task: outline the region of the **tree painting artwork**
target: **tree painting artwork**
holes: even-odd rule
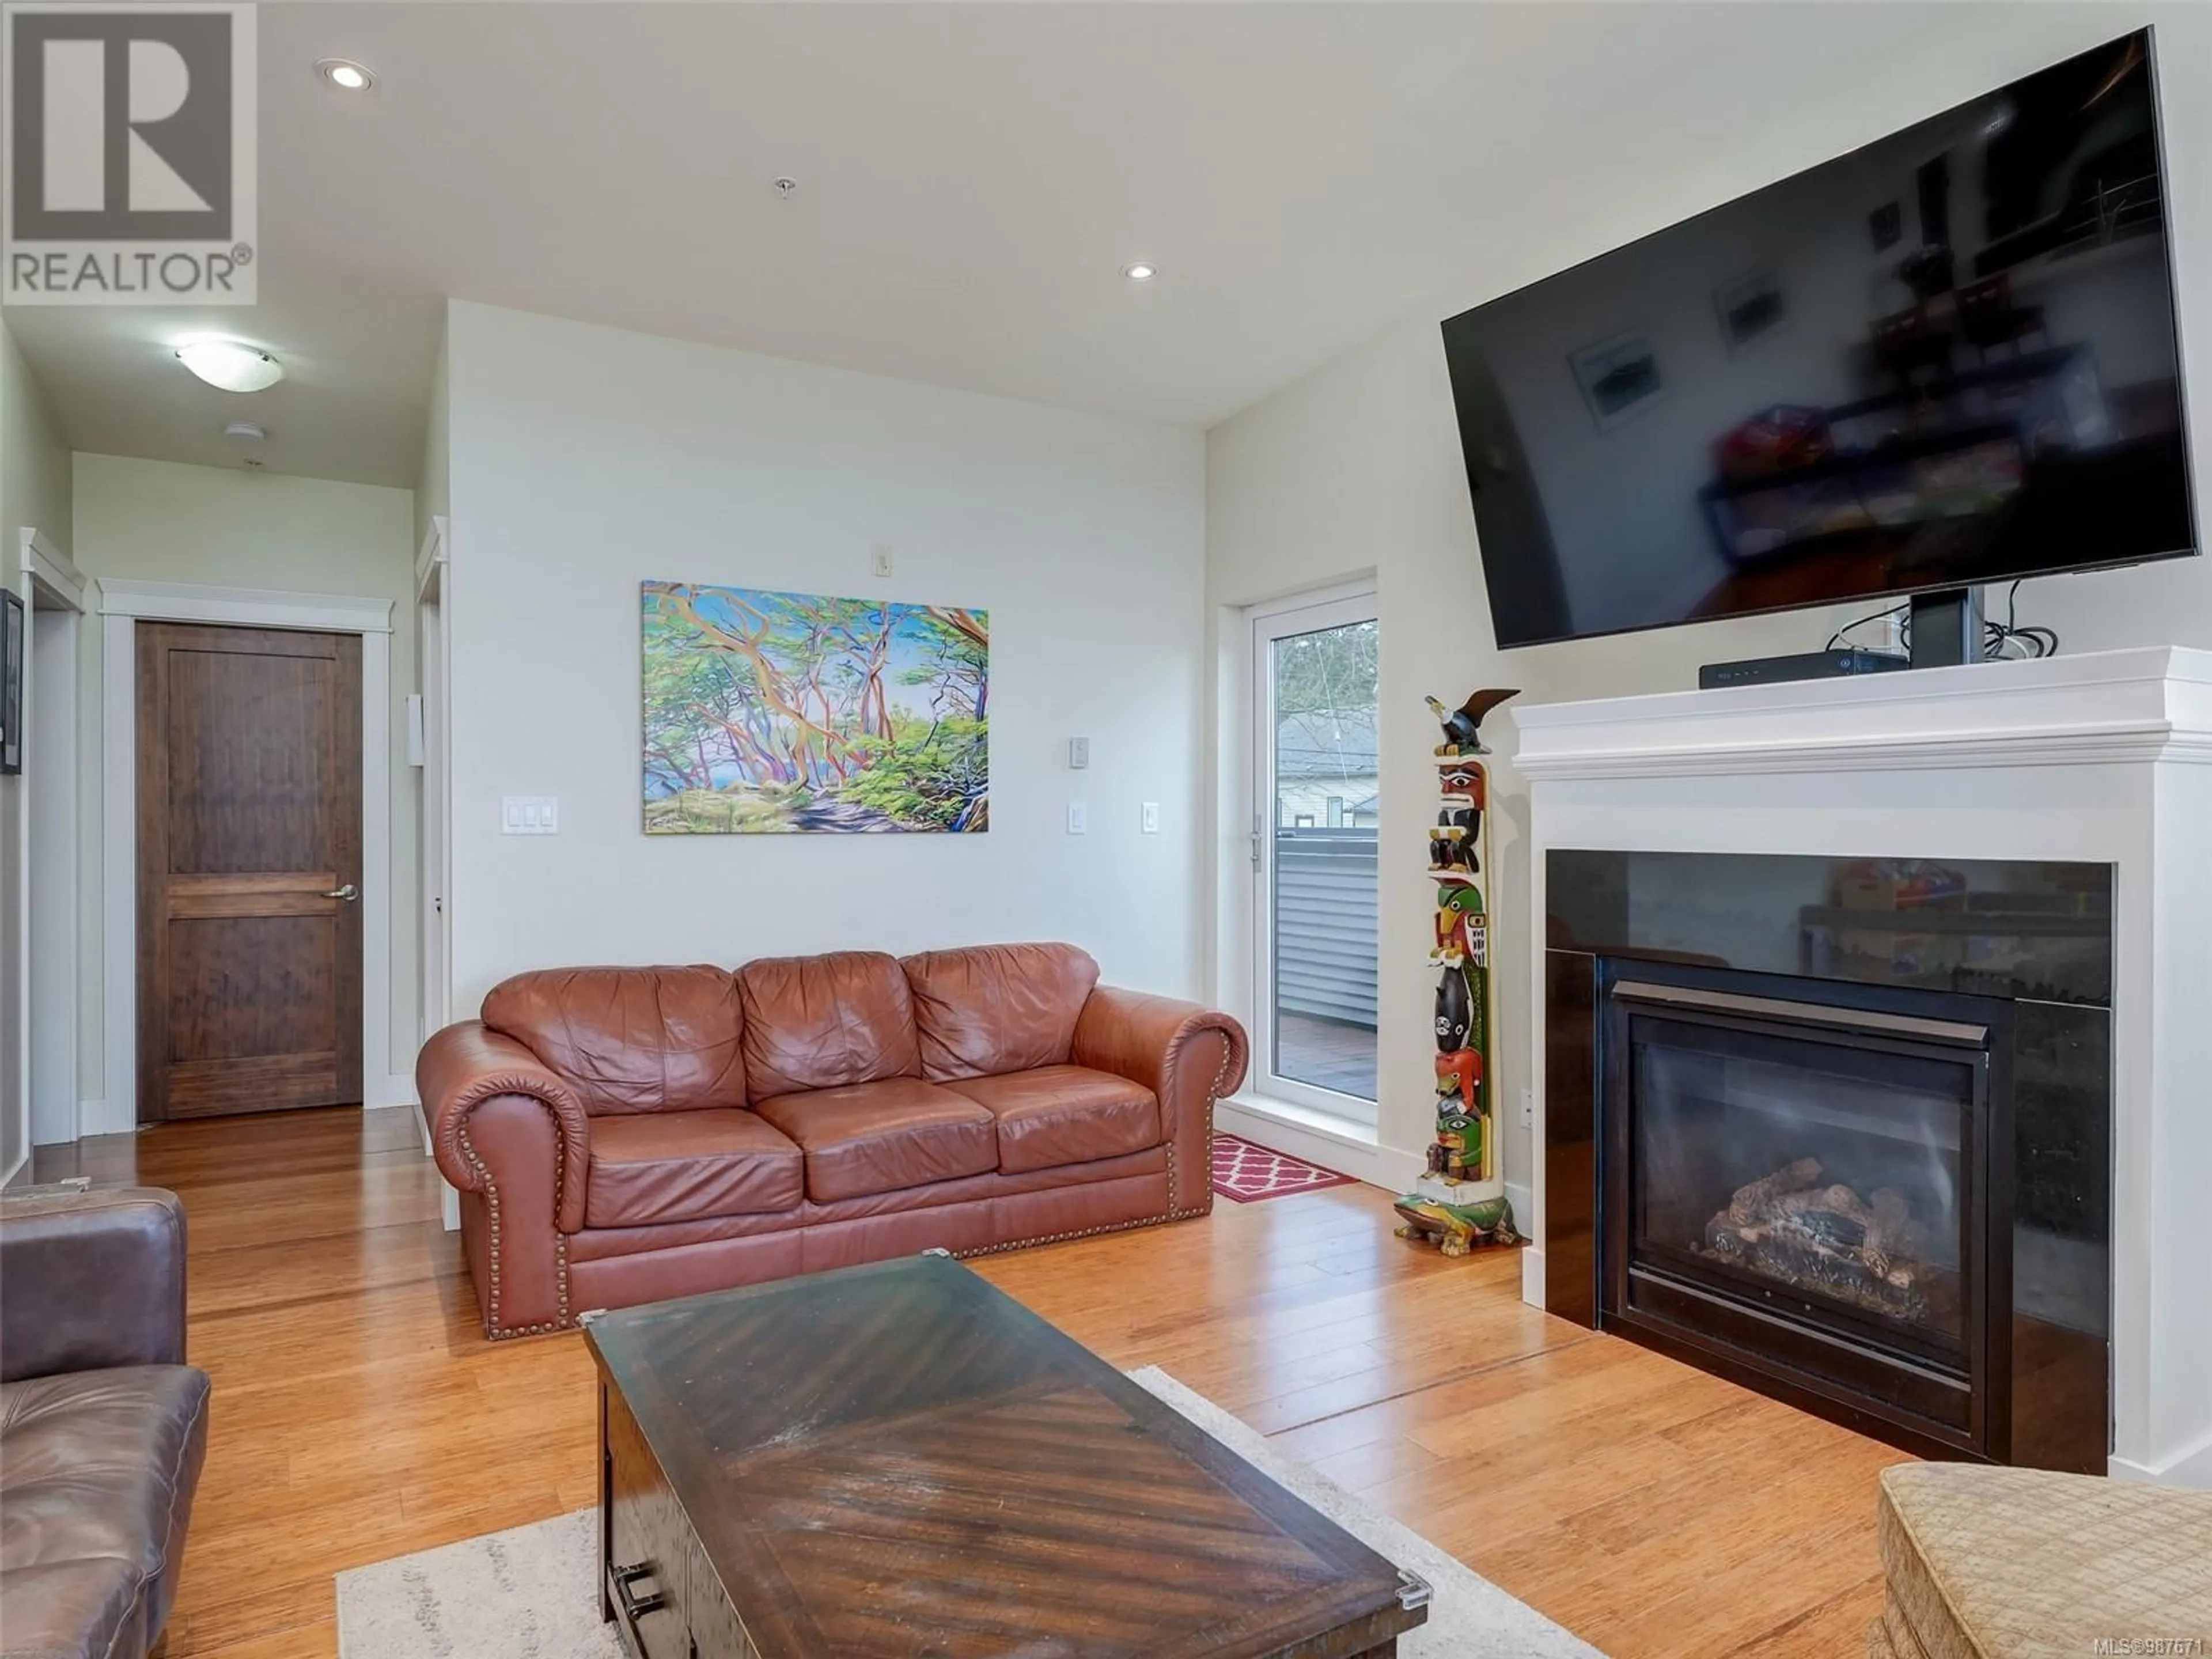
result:
[[[644,720],[644,830],[655,835],[803,832],[981,832],[988,828],[988,627],[985,611],[649,580],[641,585]]]

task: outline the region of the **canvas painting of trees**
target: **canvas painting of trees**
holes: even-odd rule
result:
[[[812,832],[980,832],[988,829],[988,627],[985,611],[650,580],[642,584],[644,829],[648,835]]]

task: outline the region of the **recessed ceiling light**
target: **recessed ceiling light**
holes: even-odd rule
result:
[[[375,84],[376,76],[368,67],[356,61],[339,58],[326,58],[315,64],[316,73],[331,85],[348,92],[362,92],[369,89]]]
[[[1139,262],[1124,266],[1122,274],[1128,279],[1133,282],[1142,283],[1152,281],[1158,275],[1157,267],[1149,263]]]
[[[253,346],[228,339],[210,338],[187,342],[177,348],[176,356],[187,369],[206,383],[232,392],[250,392],[265,389],[283,379],[283,368],[272,356]]]

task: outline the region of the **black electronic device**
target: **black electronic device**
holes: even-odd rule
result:
[[[1701,665],[1698,683],[1701,689],[1793,682],[1899,671],[1914,665],[1904,654],[1846,648],[1833,649]]]

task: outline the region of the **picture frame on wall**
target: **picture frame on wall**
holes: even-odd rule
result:
[[[1570,363],[1599,431],[1608,431],[1640,413],[1665,393],[1665,381],[1650,337],[1639,332],[1624,332],[1572,352]]]
[[[647,836],[807,833],[981,833],[989,830],[989,618],[986,609],[648,580],[641,585],[643,656],[643,830]]]
[[[1771,270],[1762,268],[1752,270],[1714,289],[1714,304],[1723,335],[1731,355],[1741,354],[1784,328],[1789,319],[1788,303]]]
[[[21,596],[12,591],[0,590],[0,775],[18,775],[22,770],[23,732],[23,683],[26,624],[25,608]]]

